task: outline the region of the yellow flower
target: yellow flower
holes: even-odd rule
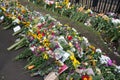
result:
[[[30,24],[30,22],[22,22],[27,28]]]
[[[67,5],[69,2],[69,0],[64,0],[63,3],[65,5]]]
[[[97,60],[91,60],[92,66],[96,66],[96,64]]]
[[[73,63],[73,65],[76,69],[80,63],[74,56]]]
[[[72,76],[70,79],[71,80],[73,80]]]
[[[46,53],[45,52],[43,58],[47,60],[48,58],[48,54]]]
[[[107,21],[109,21],[109,17],[105,15],[101,17],[103,18],[103,19]]]
[[[30,26],[30,22],[26,22],[25,26],[27,27]]]
[[[74,67],[77,68],[80,63],[80,62],[75,58],[74,53],[69,50],[67,51],[71,54],[70,58],[72,62]]]
[[[50,45],[50,43],[45,43],[44,45],[45,47],[49,47]]]
[[[32,34],[32,35],[36,40],[37,36],[36,34]]]
[[[44,39],[43,41],[43,45],[46,47],[49,47],[50,45],[50,41],[48,39]]]
[[[48,43],[50,41],[48,39],[44,39],[43,42],[44,43]]]
[[[95,52],[93,50],[91,54],[94,54]]]
[[[5,11],[6,11],[6,8],[5,7],[1,7],[2,10]]]
[[[101,75],[101,72],[99,68],[96,68],[96,73],[99,75]]]
[[[63,25],[66,27],[69,27],[69,25],[67,24]]]
[[[91,9],[89,9],[84,13],[90,13],[91,11]]]
[[[31,36],[32,34],[29,30],[27,33],[28,36]]]
[[[16,16],[14,16],[10,17],[14,20],[16,19]]]
[[[55,8],[58,8],[59,4],[59,2],[55,2]]]
[[[88,59],[93,59],[93,56],[89,55],[88,56],[87,55]]]
[[[70,42],[69,41],[69,46],[72,47],[73,47],[72,43]]]
[[[95,51],[95,47],[91,45],[88,47],[90,48],[94,51]]]
[[[42,34],[38,34],[37,38],[39,41],[42,37]]]

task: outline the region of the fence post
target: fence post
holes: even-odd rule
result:
[[[116,13],[120,14],[120,0],[119,0],[115,11]]]
[[[75,0],[75,4],[79,4],[79,0]]]
[[[92,7],[96,7],[98,3],[99,0],[93,0],[93,2]]]
[[[103,12],[107,12],[105,10],[107,4],[107,0],[106,0],[103,8]]]
[[[110,6],[109,9],[109,13],[111,11],[112,3],[113,5],[113,0],[111,0]]]

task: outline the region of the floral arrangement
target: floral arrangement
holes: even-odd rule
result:
[[[16,39],[15,44],[12,45],[8,48],[6,49],[10,50],[14,49],[15,50],[25,47],[25,50],[17,56],[16,56],[15,60],[23,59],[27,59],[27,64],[24,68],[31,72],[31,76],[34,76],[39,75],[44,76],[44,80],[102,80],[119,80],[120,76],[120,66],[117,66],[114,60],[112,60],[103,52],[98,48],[96,48],[92,45],[91,45],[86,37],[80,35],[75,29],[71,27],[67,24],[64,25],[60,23],[60,22],[53,18],[48,14],[46,15],[42,15],[41,13],[34,11],[33,12],[29,11],[26,7],[22,6],[20,3],[16,2],[15,4],[9,3],[8,7],[7,8],[4,4],[0,6],[0,10],[2,10],[0,13],[1,17],[4,16],[1,20],[1,22],[5,23],[9,23],[7,27],[4,24],[5,28],[4,26],[5,29],[12,28],[14,31],[13,35],[15,36],[16,35],[18,39]],[[18,13],[20,14],[18,16],[17,12]],[[0,2],[3,3],[5,2]],[[18,7],[21,6],[23,7]]]
[[[102,35],[104,35],[103,38],[105,42],[112,44],[112,43],[119,44],[120,40],[120,27],[119,29],[120,23],[120,19],[116,19],[116,15],[113,13],[109,13],[105,14],[101,13],[101,14],[93,12],[91,9],[86,9],[86,7],[82,5],[71,5],[70,1],[68,0],[59,1],[55,0],[51,1],[54,3],[50,4],[46,3],[46,1],[42,1],[42,0],[38,3],[44,3],[41,5],[45,6],[45,9],[48,9],[54,12],[56,12],[63,16],[65,16],[75,21],[78,21],[83,23],[87,26],[89,26],[93,28],[93,29],[97,31]],[[120,50],[119,52],[120,45],[115,46],[113,45],[115,49],[116,52],[117,50],[119,54]]]

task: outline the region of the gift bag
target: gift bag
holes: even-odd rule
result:
[[[55,73],[57,72],[51,72],[43,79],[46,80],[59,80],[58,77],[59,76]]]

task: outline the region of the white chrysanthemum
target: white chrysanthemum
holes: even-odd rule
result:
[[[96,52],[101,53],[102,53],[101,49],[97,48],[99,49],[96,49]]]
[[[107,63],[110,59],[108,56],[102,55],[101,54],[100,60],[101,64],[107,64]]]
[[[118,72],[120,73],[120,66],[116,66]]]
[[[116,19],[112,18],[112,23],[116,24],[120,24],[120,19]]]

